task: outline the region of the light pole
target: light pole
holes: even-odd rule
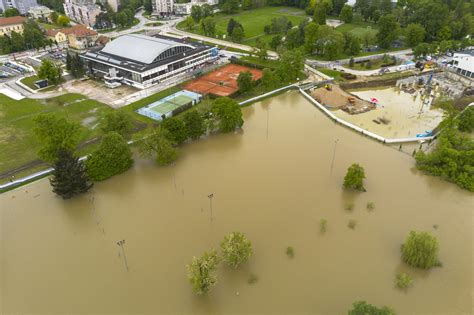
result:
[[[121,249],[124,260],[124,262],[127,272],[129,271],[127,261],[125,254],[124,249],[125,240],[123,239],[116,242],[116,243]]]
[[[214,195],[213,193],[212,193],[208,195],[208,197],[210,201],[210,219],[212,223],[213,220],[212,204],[212,202]]]
[[[336,139],[334,143],[333,158],[332,156],[331,168],[330,172],[332,175],[332,172],[334,164],[335,159],[336,147],[339,140],[340,139]]]

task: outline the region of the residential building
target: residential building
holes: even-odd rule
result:
[[[108,43],[104,48],[86,52],[79,56],[84,60],[89,74],[103,79],[108,87],[114,87],[124,84],[143,89],[160,83],[183,73],[191,73],[216,60],[218,56],[218,49],[207,45],[158,35],[154,37],[135,34],[121,36]]]
[[[172,13],[178,15],[187,15],[191,14],[191,10],[192,6],[201,6],[207,4],[213,6],[218,4],[218,0],[191,0],[190,2],[184,3],[171,3],[172,9]],[[170,13],[167,11],[158,11],[159,8],[168,10],[169,4],[167,4],[167,0],[154,0],[153,5],[153,13],[159,15],[167,15]]]
[[[36,20],[40,20],[44,21],[51,22],[51,18],[50,17],[53,12],[52,10],[45,6],[34,6],[36,7],[31,7],[28,11],[28,15],[32,18]]]
[[[22,33],[24,28],[23,29],[23,24],[26,20],[26,18],[21,16],[13,16],[15,17],[11,17],[3,18],[5,17],[0,17],[0,36],[9,35],[10,37],[11,32],[13,32]]]
[[[65,13],[70,19],[79,23],[85,25],[89,27],[94,27],[96,20],[97,15],[102,12],[100,6],[96,4],[94,0],[65,0],[64,5],[63,3]]]
[[[174,10],[174,0],[152,0],[153,15],[154,14],[162,16],[167,16],[173,14]]]
[[[466,77],[474,79],[474,51],[470,51],[472,52],[464,53],[455,53],[453,57],[453,69],[459,74]]]
[[[98,33],[95,31],[84,26],[85,25],[78,24],[68,28],[49,30],[46,33],[47,37],[53,40],[59,44],[68,43],[69,47],[74,49],[83,50],[95,46],[98,38]]]
[[[25,15],[27,14],[29,9],[32,7],[38,6],[38,4],[36,0],[0,0],[0,10],[4,11],[7,9],[12,8],[16,8],[20,13],[21,14]]]

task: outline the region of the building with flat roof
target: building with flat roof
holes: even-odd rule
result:
[[[20,13],[21,14],[26,15],[28,12],[29,8],[36,6],[38,6],[38,4],[36,0],[0,0],[0,8],[3,12],[4,11],[10,8],[16,8]]]
[[[206,64],[214,62],[218,56],[218,49],[207,45],[158,35],[154,37],[137,34],[130,34],[121,36],[106,44],[104,48],[94,51],[90,51],[80,55],[84,62],[90,75],[102,78],[108,87],[114,87],[125,84],[142,89],[158,84],[179,74],[187,72],[192,72],[202,67]]]
[[[10,36],[11,32],[22,33],[24,28],[23,24],[26,20],[26,18],[21,16],[13,16],[15,17],[11,17],[3,18],[5,17],[0,17],[0,36],[2,36],[6,35]]]
[[[101,7],[95,3],[95,0],[65,0],[63,4],[64,10],[66,15],[72,20],[89,27],[93,27],[96,23],[96,16],[102,12]]]
[[[455,53],[453,57],[453,67],[458,74],[474,79],[474,52],[469,52],[471,53]]]
[[[37,6],[29,8],[28,13],[29,16],[34,19],[39,20],[50,22],[51,22],[51,18],[50,17],[53,12],[52,10],[45,6]]]

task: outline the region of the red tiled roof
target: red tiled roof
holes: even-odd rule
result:
[[[83,25],[79,24],[78,24],[71,27],[62,29],[51,29],[46,31],[46,35],[50,37],[56,36],[55,35],[59,32],[60,32],[66,35],[73,34],[77,37],[81,37],[94,36],[98,34],[96,31],[89,29]]]
[[[0,26],[4,26],[11,25],[22,24],[25,20],[26,22],[26,18],[21,16],[15,16],[13,17],[7,17],[5,18],[1,17],[0,20]]]

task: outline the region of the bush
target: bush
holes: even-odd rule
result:
[[[325,219],[321,219],[320,222],[320,231],[321,233],[325,233],[327,229],[327,220]]]
[[[419,232],[411,231],[408,236],[405,242],[402,246],[402,259],[409,265],[415,267],[426,269],[439,265],[438,254],[439,247],[437,239],[428,232]]]
[[[405,273],[401,273],[396,275],[395,283],[397,287],[401,289],[405,289],[412,285],[413,281],[411,277],[407,274]]]
[[[348,226],[350,229],[355,229],[356,225],[357,225],[357,221],[352,219],[350,221],[349,219]]]
[[[199,295],[202,295],[208,292],[212,286],[216,284],[217,280],[216,270],[219,262],[219,258],[215,250],[211,250],[209,253],[205,252],[200,258],[193,257],[192,263],[186,266],[188,273],[188,278],[192,286],[194,292]]]
[[[365,177],[365,173],[363,167],[358,164],[352,164],[348,169],[345,177],[343,186],[347,189],[353,189],[361,191],[366,191],[363,185],[363,180]]]
[[[346,204],[345,209],[347,211],[352,211],[354,209],[354,205],[355,204],[351,203],[347,205]]]
[[[245,262],[249,259],[252,254],[252,248],[251,243],[242,233],[238,232],[233,232],[225,237],[221,245],[223,260],[232,267],[237,268],[241,264]]]
[[[458,119],[458,129],[461,131],[471,133],[474,129],[474,106],[470,106],[465,109],[460,115]]]
[[[350,311],[349,309],[348,315],[395,315],[395,312],[391,309],[385,306],[381,308],[375,306],[368,303],[364,301],[353,302],[353,307]]]
[[[294,248],[290,246],[288,246],[286,250],[286,255],[290,258],[294,258],[295,253],[294,252]]]
[[[375,209],[375,205],[374,202],[368,202],[366,207],[367,207],[368,210],[372,210]]]
[[[253,274],[251,274],[248,279],[247,282],[247,283],[251,285],[257,282],[258,280],[258,276],[257,276]]]
[[[95,181],[99,181],[104,180],[113,176],[124,172],[130,168],[133,164],[132,153],[126,141],[118,133],[112,132],[104,136],[98,149],[89,156],[85,163],[89,178]]]

